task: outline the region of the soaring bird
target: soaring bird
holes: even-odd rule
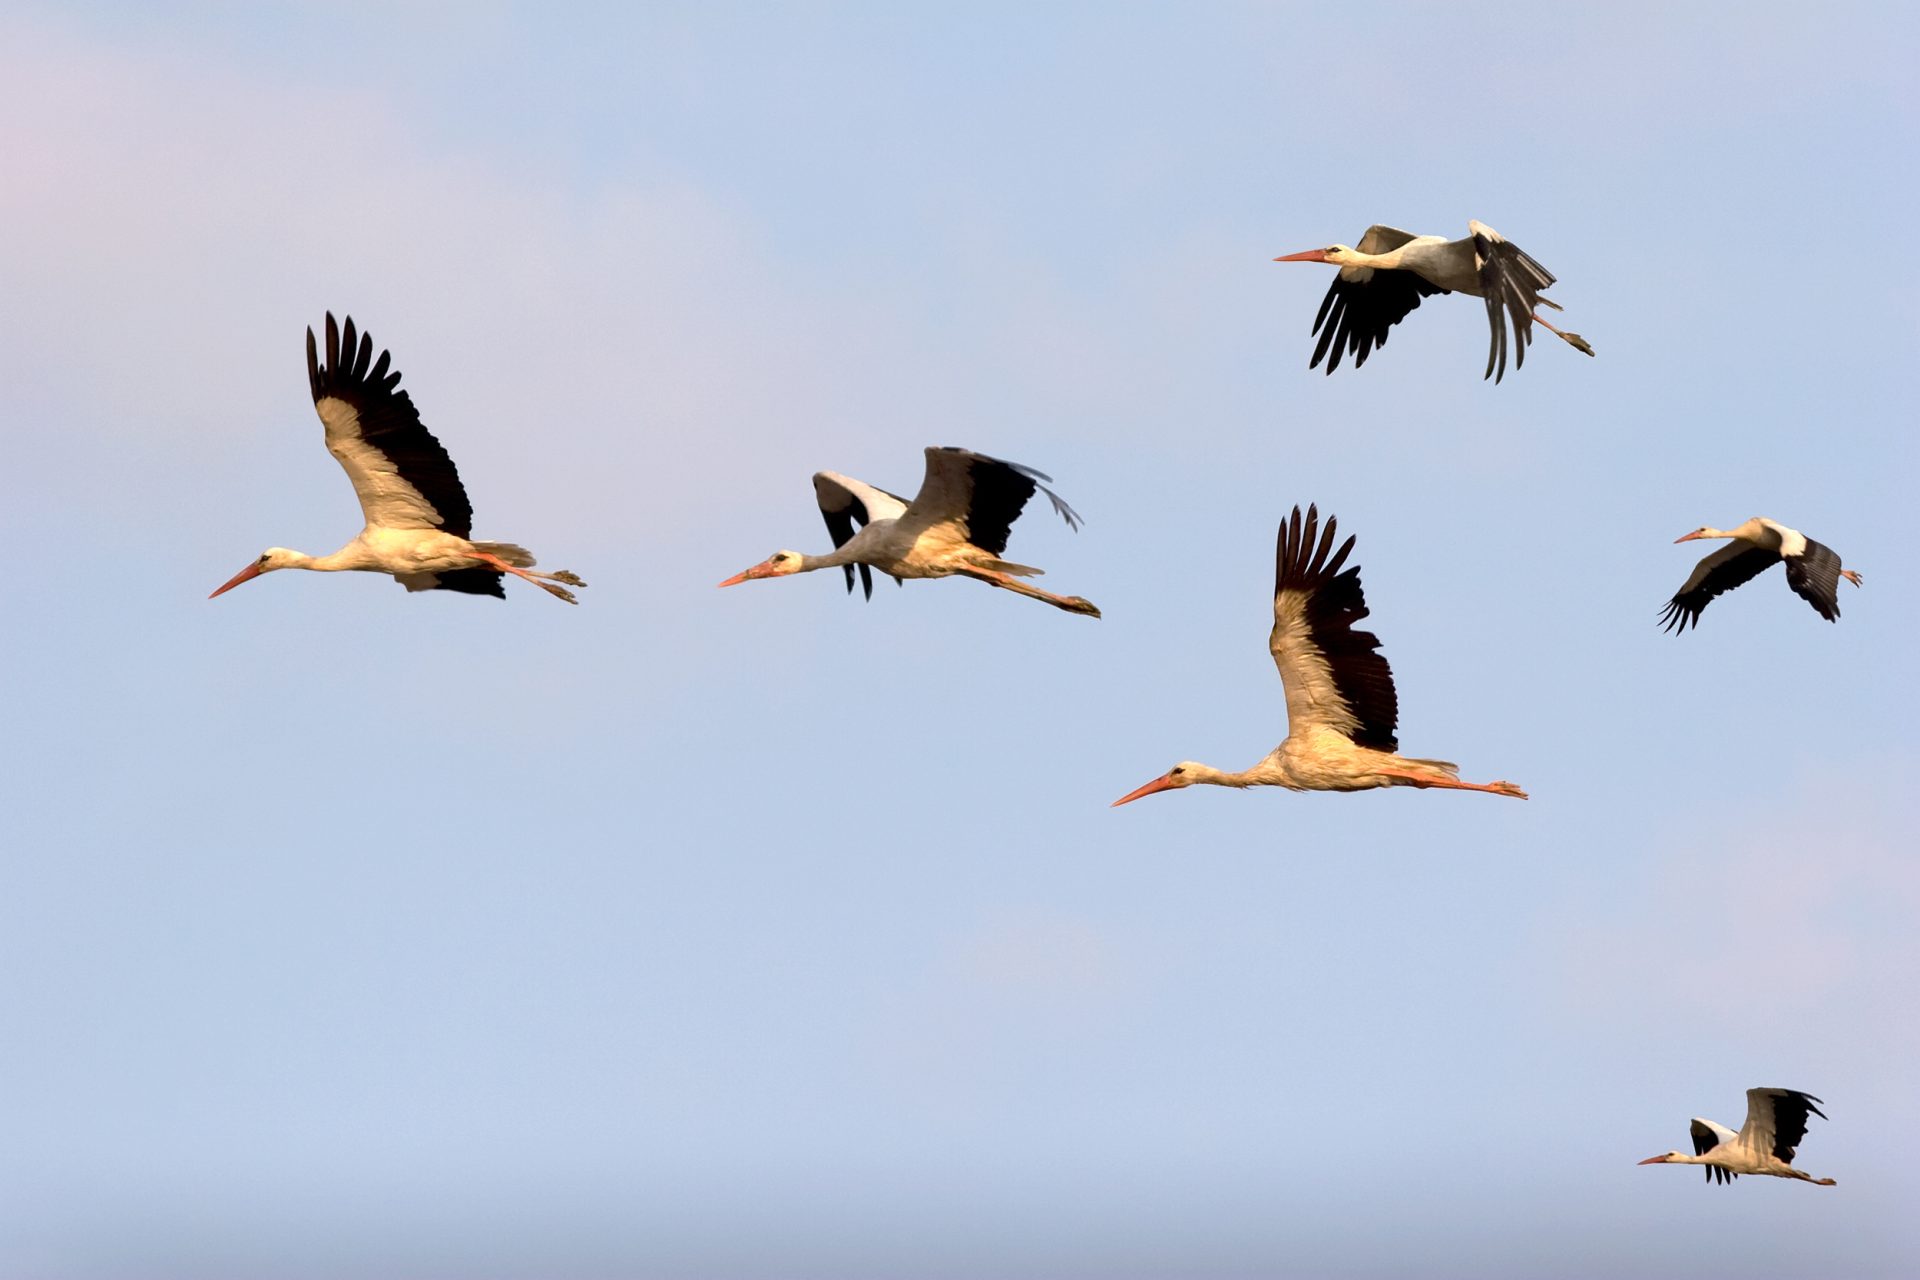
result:
[[[215,597],[262,574],[287,567],[320,571],[356,570],[389,573],[410,591],[445,590],[504,598],[503,574],[513,574],[572,604],[578,602],[569,588],[587,585],[572,572],[532,573],[535,558],[520,545],[470,540],[473,510],[450,456],[424,426],[385,349],[374,362],[371,336],[358,334],[350,316],[341,334],[331,313],[326,314],[326,364],[320,364],[313,330],[307,330],[307,365],[314,404],[324,427],[327,448],[344,468],[362,507],[366,525],[352,541],[333,554],[317,557],[278,547],[270,548],[209,596]]]
[[[1595,351],[1580,335],[1557,329],[1537,314],[1538,306],[1561,307],[1541,294],[1556,280],[1541,264],[1483,223],[1469,221],[1470,236],[1452,241],[1375,224],[1361,237],[1358,249],[1339,244],[1275,258],[1276,262],[1323,262],[1341,267],[1318,310],[1313,330],[1319,337],[1309,368],[1316,367],[1331,353],[1326,372],[1332,374],[1345,351],[1353,353],[1355,367],[1363,365],[1374,346],[1384,346],[1390,328],[1405,318],[1426,296],[1456,292],[1484,298],[1492,334],[1486,375],[1499,382],[1504,375],[1508,346],[1506,323],[1512,321],[1514,366],[1522,367],[1535,322],[1591,357]]]
[[[1353,629],[1368,613],[1356,567],[1342,569],[1356,541],[1351,536],[1334,552],[1337,523],[1331,515],[1320,531],[1316,507],[1309,508],[1304,520],[1297,505],[1279,528],[1271,651],[1283,683],[1289,722],[1289,736],[1263,760],[1244,772],[1230,773],[1188,760],[1113,803],[1117,806],[1158,792],[1202,783],[1239,788],[1273,784],[1292,790],[1352,791],[1394,786],[1435,787],[1479,791],[1525,799],[1527,794],[1509,781],[1478,784],[1459,781],[1457,766],[1445,761],[1400,756],[1396,737],[1397,699],[1391,671],[1374,634]]]
[[[1825,1186],[1836,1185],[1832,1178],[1816,1179],[1790,1165],[1796,1149],[1805,1136],[1809,1113],[1827,1119],[1817,1105],[1821,1100],[1803,1092],[1781,1088],[1754,1088],[1747,1090],[1748,1110],[1746,1120],[1738,1134],[1714,1122],[1695,1117],[1689,1126],[1695,1153],[1689,1155],[1676,1150],[1638,1162],[1642,1165],[1668,1163],[1704,1165],[1707,1182],[1727,1183],[1742,1173],[1790,1178]]]
[[[813,477],[818,503],[836,550],[820,557],[784,550],[718,584],[722,588],[746,581],[837,567],[844,568],[848,592],[852,592],[856,567],[867,598],[872,594],[871,570],[877,569],[901,581],[908,578],[970,577],[1078,614],[1099,618],[1099,610],[1085,598],[1053,595],[1020,580],[1044,571],[1002,559],[1012,524],[1036,490],[1046,496],[1071,529],[1080,527],[1080,516],[1042,482],[1052,478],[1030,468],[956,447],[927,447],[923,484],[911,501],[838,473],[823,471]]]
[[[1859,573],[1843,568],[1839,554],[1793,529],[1763,517],[1753,517],[1730,531],[1705,526],[1676,539],[1676,544],[1699,539],[1731,539],[1730,543],[1703,558],[1660,615],[1663,626],[1679,635],[1691,624],[1697,627],[1701,613],[1714,598],[1746,582],[1776,563],[1785,562],[1788,586],[1827,620],[1836,621],[1840,614],[1837,597],[1837,582],[1843,577],[1857,587],[1864,581]]]

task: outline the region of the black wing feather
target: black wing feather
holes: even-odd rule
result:
[[[1799,1091],[1781,1089],[1773,1091],[1774,1129],[1775,1137],[1773,1154],[1780,1160],[1791,1163],[1798,1145],[1805,1139],[1809,1113],[1827,1119],[1817,1106],[1822,1100]]]
[[[1320,336],[1309,366],[1314,369],[1331,353],[1326,369],[1329,376],[1339,365],[1343,355],[1351,352],[1355,369],[1363,365],[1375,346],[1384,346],[1390,329],[1418,307],[1423,297],[1451,292],[1434,285],[1410,270],[1372,268],[1368,279],[1348,281],[1337,271],[1317,314],[1312,333]]]
[[[1665,629],[1681,635],[1690,623],[1697,627],[1699,618],[1708,603],[1718,596],[1743,584],[1764,571],[1780,559],[1778,553],[1759,547],[1749,549],[1715,566],[1696,587],[1675,594],[1664,609],[1660,619]]]
[[[433,588],[477,595],[486,595],[504,599],[506,594],[503,585],[504,575],[496,570],[476,568],[442,571],[432,575],[435,580]]]
[[[1509,345],[1506,326],[1510,320],[1513,334],[1512,347],[1515,369],[1521,367],[1532,336],[1532,315],[1541,302],[1539,294],[1553,284],[1556,278],[1539,263],[1510,242],[1475,231],[1472,238],[1480,263],[1480,279],[1491,330],[1489,358],[1485,375],[1497,383],[1503,379]]]
[[[1337,532],[1337,518],[1330,516],[1322,533],[1318,528],[1317,504],[1310,506],[1303,522],[1298,505],[1281,527],[1276,567],[1275,595],[1289,588],[1306,594],[1306,618],[1315,643],[1326,658],[1335,686],[1361,724],[1351,736],[1356,745],[1391,752],[1397,751],[1397,696],[1389,663],[1378,651],[1381,642],[1374,633],[1353,629],[1355,624],[1369,615],[1359,577],[1359,566],[1341,569],[1357,540],[1350,535],[1329,558]]]
[[[1721,1139],[1717,1133],[1707,1126],[1696,1121],[1690,1125],[1690,1134],[1693,1142],[1694,1152],[1697,1156],[1706,1154],[1720,1143]],[[1738,1176],[1720,1166],[1707,1165],[1702,1167],[1709,1185],[1716,1182],[1724,1185]]]
[[[1807,539],[1805,550],[1800,555],[1784,558],[1787,581],[1794,592],[1809,603],[1822,617],[1831,622],[1836,621],[1840,614],[1837,597],[1837,589],[1842,561],[1838,554],[1823,544]]]
[[[326,316],[326,363],[321,365],[312,328],[307,331],[307,356],[311,390],[315,403],[329,396],[350,404],[358,415],[361,438],[388,458],[399,473],[434,508],[443,531],[466,539],[472,532],[472,508],[453,461],[439,441],[424,426],[408,392],[397,388],[401,374],[390,370],[391,354],[383,349],[375,363],[371,336],[358,332],[351,316],[346,319],[343,335],[330,311]]]
[[[1052,477],[1024,465],[949,446],[950,451],[970,455],[967,472],[971,485],[971,495],[966,514],[967,538],[972,543],[996,556],[1004,555],[1012,526],[1036,490],[1046,495],[1055,511],[1076,531],[1082,523],[1080,515],[1043,483]]]

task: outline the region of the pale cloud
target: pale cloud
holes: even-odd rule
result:
[[[1908,800],[1836,771],[1822,770],[1797,778],[1766,808],[1663,839],[1638,881],[1621,888],[1619,904],[1600,916],[1556,928],[1570,1007],[1624,1021],[1681,1019],[1703,1037],[1748,1037],[1763,1029],[1785,1041],[1798,1040],[1818,1024],[1843,1015],[1910,1054],[1920,1051],[1920,1027],[1906,996],[1907,979],[1920,972],[1920,939],[1910,923],[1920,915],[1920,868],[1914,864]],[[1896,764],[1882,764],[1889,777],[1902,775]]]

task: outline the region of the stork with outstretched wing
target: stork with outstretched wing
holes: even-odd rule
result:
[[[1362,366],[1375,346],[1384,346],[1390,330],[1430,296],[1455,292],[1484,298],[1491,334],[1486,376],[1498,383],[1504,376],[1509,348],[1509,322],[1514,367],[1520,368],[1531,339],[1531,326],[1537,323],[1590,357],[1596,353],[1580,335],[1558,329],[1537,314],[1541,306],[1561,308],[1543,294],[1556,280],[1541,264],[1482,222],[1469,221],[1470,236],[1451,241],[1439,236],[1422,236],[1383,225],[1370,226],[1355,248],[1339,244],[1275,258],[1278,262],[1323,262],[1340,267],[1318,311],[1313,331],[1319,338],[1309,368],[1318,367],[1326,357],[1328,375],[1339,366],[1343,354],[1353,354],[1355,368]]]
[[[821,471],[814,476],[816,497],[836,550],[820,557],[784,550],[718,584],[722,588],[747,581],[838,567],[843,569],[851,593],[857,571],[868,599],[872,593],[871,571],[877,569],[897,580],[965,576],[1042,601],[1072,613],[1098,617],[1100,611],[1083,597],[1053,595],[1022,580],[1043,570],[1003,559],[1012,525],[1035,492],[1043,494],[1072,529],[1080,527],[1080,515],[1043,483],[1051,478],[1025,466],[955,447],[928,447],[922,487],[911,501],[838,473]]]

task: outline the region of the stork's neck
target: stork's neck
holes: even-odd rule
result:
[[[826,568],[840,567],[856,563],[856,553],[851,540],[847,544],[826,555],[816,556],[801,554],[801,573]]]
[[[287,566],[318,571],[342,571],[382,567],[379,561],[360,540],[356,539],[334,553],[316,557],[293,552],[295,559]]]
[[[1189,765],[1186,770],[1194,783],[1243,788],[1266,785],[1287,785],[1287,778],[1283,767],[1270,756],[1246,770],[1237,772],[1224,771],[1207,765]]]

